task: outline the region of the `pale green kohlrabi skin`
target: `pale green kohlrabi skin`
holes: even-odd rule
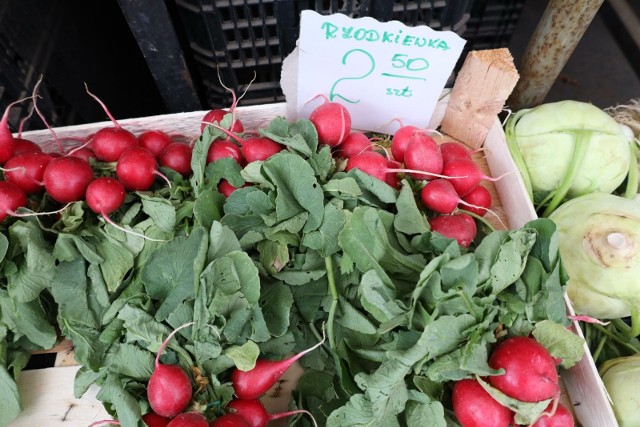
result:
[[[567,293],[577,314],[583,314],[602,319],[612,319],[631,316],[633,335],[640,334],[640,322],[638,316],[640,308],[640,201],[603,193],[592,193],[566,202],[550,215],[557,227],[560,256],[569,278],[567,289]]]
[[[638,393],[637,388],[640,381],[640,353],[633,356],[611,359],[605,362],[600,369],[600,374],[606,389],[611,398],[613,410],[620,427],[635,427],[640,426],[640,393]]]
[[[576,166],[575,175],[568,184],[564,197],[571,198],[592,192],[602,192],[611,193],[622,184],[629,171],[631,160],[629,140],[621,125],[605,112],[592,104],[570,100],[544,104],[533,108],[516,112],[506,123],[505,130],[510,150],[519,168],[530,193],[555,191],[560,187],[566,176],[572,172],[571,165]]]

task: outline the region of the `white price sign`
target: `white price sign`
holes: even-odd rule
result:
[[[353,129],[390,133],[398,127],[397,119],[404,125],[411,125],[424,128],[428,126],[431,115],[465,45],[465,40],[452,31],[436,31],[426,26],[409,27],[397,21],[383,23],[369,17],[353,19],[341,14],[324,16],[313,11],[307,10],[302,12],[297,65],[297,117],[308,117],[313,109],[323,102],[319,95],[324,95],[331,101],[343,104],[351,112]]]

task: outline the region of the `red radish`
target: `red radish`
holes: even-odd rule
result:
[[[100,177],[93,180],[87,187],[85,198],[88,206],[96,213],[105,217],[120,208],[125,199],[126,193],[125,189],[122,183],[112,178],[106,177]]]
[[[429,220],[431,230],[439,233],[448,238],[455,238],[460,246],[467,247],[472,243],[476,236],[477,232],[477,228],[475,222],[472,217],[466,214],[454,214],[450,215],[439,215]]]
[[[169,418],[163,417],[153,412],[150,412],[142,416],[143,422],[149,427],[166,427],[171,420]]]
[[[416,170],[398,168],[399,164],[394,160],[389,160],[381,154],[375,151],[367,151],[349,158],[345,167],[345,172],[356,168],[364,172],[385,182],[392,187],[397,188],[398,180],[396,173],[414,173],[419,174],[423,177],[437,177],[444,178],[444,176]]]
[[[436,142],[425,131],[419,130],[414,132],[406,148],[404,155],[404,163],[407,169],[417,170],[434,174],[441,174],[443,167],[442,155]],[[417,179],[427,180],[432,178],[432,176],[423,174],[411,173],[412,176]]]
[[[8,160],[13,156],[16,143],[15,138],[11,132],[9,128],[8,121],[10,109],[14,106],[24,101],[26,99],[21,99],[13,102],[8,105],[0,121],[0,165],[4,164]]]
[[[91,149],[87,147],[79,147],[77,148],[72,150],[66,155],[80,158],[88,162],[92,159],[96,159],[95,155]]]
[[[167,427],[209,427],[209,423],[203,414],[198,412],[186,412],[178,415],[171,420],[167,425]]]
[[[154,412],[160,416],[172,418],[183,412],[187,408],[191,401],[192,395],[192,386],[190,378],[187,374],[180,366],[171,364],[160,364],[159,358],[165,348],[172,337],[180,330],[191,325],[192,322],[183,325],[173,330],[162,344],[156,355],[155,364],[155,368],[149,380],[147,387],[147,395],[149,404]]]
[[[374,151],[368,151],[352,156],[348,160],[344,171],[349,171],[353,169],[357,169],[391,185],[395,182],[397,185],[397,178],[395,172],[390,170],[390,163],[388,159],[379,153]]]
[[[95,133],[91,141],[91,148],[98,160],[106,162],[116,162],[124,151],[131,147],[138,146],[138,138],[131,132],[121,127],[106,107],[104,103],[95,95],[90,92],[85,83],[86,92],[99,103],[112,122],[114,126],[101,129]]]
[[[42,148],[34,142],[26,139],[20,138],[15,138],[14,140],[15,142],[13,154],[14,156],[20,154],[27,152],[43,152]]]
[[[510,427],[513,416],[512,411],[495,400],[482,386],[476,379],[464,379],[454,383],[452,394],[452,404],[454,413],[459,423],[464,427]]]
[[[441,144],[439,146],[443,159],[444,163],[454,159],[461,158],[471,159],[472,151],[467,148],[464,144],[457,142],[453,141],[449,141]]]
[[[214,123],[220,123],[223,119],[225,115],[231,113],[231,112],[224,109],[213,109],[206,113],[202,120],[201,127],[201,133],[203,132],[207,125]],[[244,127],[242,122],[234,117],[233,123],[231,127],[231,132],[238,133],[244,133]]]
[[[351,117],[349,111],[342,105],[336,102],[331,102],[324,96],[324,103],[314,109],[310,114],[309,119],[316,128],[318,135],[318,139],[320,143],[335,147],[341,144],[351,132]]]
[[[156,158],[160,154],[165,147],[172,143],[173,143],[173,139],[166,133],[162,131],[156,130],[148,130],[143,132],[138,135],[138,144],[152,152]]]
[[[279,360],[258,359],[252,369],[245,371],[236,368],[232,373],[231,380],[236,396],[240,399],[257,399],[266,393],[279,379],[290,366],[306,354],[321,346],[325,340],[324,335],[322,340],[313,346],[287,359]]]
[[[228,198],[234,191],[238,189],[238,188],[232,186],[226,179],[222,179],[218,185],[218,191]],[[247,182],[243,187],[249,185]]]
[[[493,178],[484,174],[476,163],[472,159],[456,158],[445,163],[442,170],[442,174],[448,177],[459,195],[462,197],[466,196],[466,195],[479,185],[482,180],[497,181],[507,174],[494,178]]]
[[[241,151],[237,144],[227,140],[215,140],[210,146],[207,154],[207,158],[206,162],[210,163],[222,158],[233,158],[238,164],[242,165],[244,161]]]
[[[266,160],[284,149],[284,146],[266,137],[251,137],[242,142],[241,150],[243,157],[248,164],[254,161],[262,161]]]
[[[0,222],[4,221],[9,216],[15,216],[15,212],[18,208],[27,206],[28,201],[24,192],[16,185],[7,181],[0,181]]]
[[[492,202],[492,198],[488,189],[482,185],[478,185],[472,190],[463,197],[461,198],[464,202],[464,209],[483,217],[489,210],[491,206]]]
[[[360,132],[353,132],[348,135],[344,141],[339,147],[335,154],[338,157],[347,159],[355,155],[361,154],[366,151],[372,151],[373,147],[372,146],[371,141],[364,133]]]
[[[185,177],[189,176],[192,172],[191,165],[192,151],[192,147],[188,144],[177,142],[173,142],[165,147],[159,155],[158,158],[159,165],[171,168]]]
[[[120,127],[109,127],[98,130],[91,141],[91,149],[98,160],[106,162],[113,162],[117,161],[123,152],[129,148],[137,146],[138,142],[134,134]]]
[[[251,427],[251,425],[241,416],[234,413],[228,413],[211,422],[210,427]]]
[[[152,186],[157,175],[168,181],[168,179],[158,171],[158,165],[155,156],[147,149],[139,146],[129,148],[123,152],[116,164],[116,175],[128,191],[146,191]]]
[[[391,145],[391,150],[393,158],[400,163],[404,163],[404,156],[405,152],[410,140],[413,135],[414,131],[420,130],[414,126],[407,125],[399,128],[394,134],[392,138]]]
[[[83,199],[88,185],[93,179],[93,170],[88,162],[82,159],[75,157],[59,157],[51,159],[44,171],[43,179],[45,190],[53,199],[61,203],[68,203],[78,201]]]
[[[242,399],[235,399],[230,401],[227,407],[235,410],[235,413],[239,415],[245,419],[251,427],[264,427],[271,421],[299,414],[306,414],[310,416],[315,427],[317,427],[315,420],[309,412],[304,409],[272,414],[268,413],[261,401],[257,399],[250,399],[246,400]]]
[[[4,169],[5,173],[5,179],[17,185],[28,195],[41,193],[45,189],[42,182],[45,169],[52,159],[50,155],[40,152],[33,151],[15,155],[5,163]]]
[[[504,369],[505,373],[501,375],[490,376],[488,381],[491,385],[511,397],[526,402],[536,402],[559,396],[558,374],[554,360],[545,347],[532,338],[524,336],[512,336],[499,343],[493,350],[487,363],[494,369]]]
[[[462,205],[469,210],[474,209],[482,209],[481,206],[472,205],[466,202],[459,197],[450,181],[446,179],[440,178],[428,182],[421,190],[421,199],[424,205],[435,212],[443,214],[450,214],[456,209],[458,205]]]
[[[554,412],[553,409],[553,401],[539,419],[533,423],[531,427],[573,427],[575,424],[572,413],[562,404],[558,403]]]

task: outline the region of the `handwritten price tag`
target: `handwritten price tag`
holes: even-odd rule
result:
[[[324,16],[308,9],[301,14],[301,28],[298,48],[297,93],[297,117],[308,117],[312,110],[323,102],[321,98],[313,99],[320,94],[326,95],[329,100],[343,104],[351,112],[353,129],[390,133],[399,127],[395,119],[401,120],[404,125],[427,127],[439,97],[464,47],[465,40],[452,31],[436,31],[426,26],[409,27],[397,21],[382,23],[370,17],[353,19],[341,14]]]

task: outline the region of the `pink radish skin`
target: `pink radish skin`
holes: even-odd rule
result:
[[[186,412],[178,415],[171,420],[167,425],[167,427],[209,427],[208,422],[204,415],[198,412]]]
[[[347,136],[347,137],[335,153],[336,157],[349,159],[349,158],[367,151],[372,151],[373,149],[371,141],[364,133],[360,132],[353,132]]]
[[[92,211],[105,217],[120,208],[125,199],[126,193],[124,186],[118,181],[112,178],[106,177],[100,177],[93,180],[88,186],[86,190],[85,200]]]
[[[218,191],[228,198],[232,193],[238,189],[238,188],[232,186],[227,180],[223,179],[218,185]],[[252,185],[251,183],[246,183],[242,186],[245,187]]]
[[[231,378],[232,385],[236,395],[240,399],[257,399],[266,393],[280,378],[289,367],[299,359],[308,353],[316,349],[324,343],[324,336],[322,341],[290,358],[274,361],[266,359],[258,359],[254,367],[248,371],[244,371],[236,368],[232,373]]]
[[[405,152],[410,140],[413,135],[414,131],[419,130],[414,126],[407,125],[399,128],[394,134],[392,138],[391,145],[391,150],[393,158],[400,163],[404,163],[404,156]]]
[[[339,146],[351,132],[351,116],[347,109],[342,105],[335,102],[331,102],[324,96],[324,103],[314,109],[310,114],[309,119],[316,128],[318,135],[318,139],[320,143],[335,147]]]
[[[152,186],[155,180],[156,176],[160,176],[168,182],[167,178],[158,171],[158,165],[155,156],[148,149],[141,147],[132,147],[123,152],[116,165],[116,174],[118,179],[128,191],[146,191]]]
[[[350,157],[347,162],[345,169],[347,172],[353,169],[357,169],[391,185],[395,183],[397,186],[397,180],[395,172],[389,172],[389,160],[379,153],[374,151],[368,151]]]
[[[230,141],[226,140],[215,140],[210,146],[207,154],[207,158],[206,162],[209,163],[213,162],[222,158],[233,158],[238,164],[243,165],[244,161],[242,153],[239,147],[234,143]]]
[[[125,129],[118,127],[107,127],[96,132],[91,142],[91,149],[98,160],[105,162],[114,162],[118,160],[124,151],[132,147],[138,146],[138,139],[134,134]]]
[[[453,141],[449,141],[441,144],[439,146],[443,159],[443,163],[447,162],[454,159],[463,158],[471,160],[472,151],[463,144],[458,142]]]
[[[533,423],[531,427],[573,427],[575,423],[573,416],[569,410],[562,404],[558,403],[554,412],[553,409],[553,401],[540,418]]]
[[[156,130],[147,130],[138,135],[138,144],[143,147],[146,148],[154,154],[154,156],[158,157],[165,147],[174,142],[172,138],[166,133],[162,131]]]
[[[497,181],[507,174],[495,178],[485,175],[474,161],[470,159],[460,158],[456,158],[445,163],[442,170],[442,174],[448,177],[459,195],[462,197],[466,196],[466,195],[479,185],[482,180]]]
[[[216,122],[219,124],[223,119],[225,115],[231,112],[224,109],[213,109],[206,113],[202,120],[201,127],[201,133],[203,132],[207,125]],[[231,128],[231,132],[238,133],[244,133],[244,127],[242,123],[239,119],[235,119]]]
[[[482,386],[476,379],[464,379],[454,383],[452,394],[452,404],[454,413],[459,423],[464,427],[510,427],[513,416],[511,410],[501,404],[492,397]]]
[[[191,167],[192,147],[185,143],[173,142],[165,147],[158,157],[158,162],[160,166],[168,167],[179,173],[184,177],[191,175],[192,171]]]
[[[482,185],[478,185],[461,199],[466,203],[461,207],[479,216],[484,216],[489,210],[492,204],[492,197],[488,189]]]
[[[153,412],[150,412],[142,416],[143,422],[149,427],[166,427],[171,420],[169,418],[163,417]]]
[[[491,353],[488,362],[493,369],[505,369],[505,375],[497,375],[489,377],[489,384],[511,397],[526,402],[536,402],[559,396],[558,376],[555,362],[553,358],[545,348],[533,338],[522,336],[514,336],[506,339],[498,344]]]
[[[46,168],[43,175],[43,179],[45,190],[52,198],[60,203],[68,203],[83,200],[88,185],[94,179],[93,174],[93,170],[88,162],[82,159],[75,157],[59,157],[51,159]]]
[[[5,171],[5,179],[17,185],[28,195],[38,194],[44,192],[43,178],[45,169],[52,159],[50,155],[40,152],[33,151],[15,155],[5,163],[4,169]]]
[[[180,414],[187,408],[191,401],[192,395],[192,387],[190,378],[180,366],[174,365],[160,364],[159,358],[165,348],[172,337],[180,330],[191,325],[193,323],[187,323],[173,330],[162,344],[156,356],[155,363],[155,369],[151,376],[147,386],[147,397],[152,410],[157,414],[164,417],[172,418]]]
[[[88,162],[90,162],[91,159],[96,160],[96,156],[95,155],[91,149],[87,147],[80,147],[71,151],[67,154],[68,156],[77,157],[84,160]]]
[[[21,207],[26,207],[28,202],[26,195],[17,185],[7,181],[0,181],[0,222],[4,221],[9,216],[14,216],[17,209]]]
[[[444,178],[444,176],[416,170],[398,168],[399,164],[394,160],[389,160],[381,154],[375,151],[367,151],[349,158],[345,167],[345,172],[356,168],[380,180],[385,182],[393,188],[397,188],[398,184],[398,180],[397,173],[413,173],[421,176],[422,179],[436,177]]]
[[[453,214],[451,215],[439,215],[429,220],[431,230],[439,233],[448,238],[456,239],[459,245],[468,248],[475,238],[477,233],[477,228],[475,222],[471,216],[464,214]]]
[[[441,153],[437,143],[425,131],[415,131],[406,148],[404,155],[404,164],[407,169],[423,171],[432,174],[441,174],[443,169],[443,162]],[[432,179],[432,176],[423,174],[411,173],[414,178],[424,180]]]
[[[264,161],[276,154],[284,149],[283,145],[279,144],[272,140],[264,137],[250,137],[243,142],[241,148],[242,155],[245,161],[249,163],[256,161]]]
[[[435,212],[443,214],[450,214],[456,209],[459,204],[468,205],[458,195],[450,182],[445,179],[440,178],[428,182],[421,191],[421,199],[425,207]],[[471,207],[476,208],[476,206]]]
[[[21,138],[15,138],[15,143],[13,152],[13,156],[27,152],[43,152],[42,148],[37,144],[29,140]]]
[[[268,413],[261,401],[257,399],[251,399],[247,400],[241,399],[235,399],[230,401],[227,407],[235,410],[235,414],[239,415],[246,420],[251,427],[265,427],[271,421],[299,414],[306,414],[311,416],[313,424],[317,427],[315,420],[307,410],[297,410],[273,414]]]
[[[15,105],[16,105],[24,100],[20,100],[11,103],[7,106],[1,119],[0,120],[0,165],[2,165],[7,161],[13,156],[16,143],[15,138],[11,132],[9,128],[8,121],[10,109]]]
[[[234,413],[228,413],[211,422],[210,427],[251,427],[251,425],[241,416]]]

